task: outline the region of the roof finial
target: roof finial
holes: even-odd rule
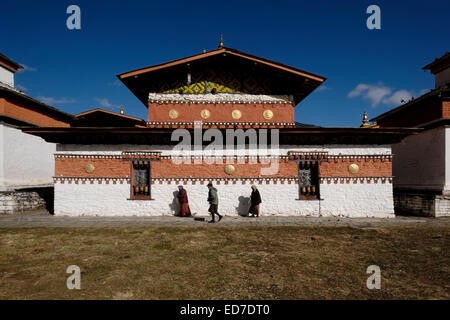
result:
[[[368,112],[364,111],[362,123],[361,127],[366,127],[370,126],[367,115],[367,113]]]
[[[219,49],[224,47],[223,42],[223,35],[221,34],[220,38],[220,42],[218,47]]]
[[[124,108],[122,105],[120,108],[120,114],[122,114],[123,116],[124,112]]]

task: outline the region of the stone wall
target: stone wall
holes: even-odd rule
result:
[[[20,213],[24,211],[34,210],[39,209],[45,209],[52,213],[53,211],[54,189],[53,187],[45,187],[43,188],[32,188],[22,189],[14,191],[10,191],[0,192],[0,214],[11,214]]]
[[[409,215],[422,216],[435,217],[450,216],[450,196],[446,195],[435,194],[428,192],[422,192],[414,190],[412,191],[400,191],[394,190],[394,203],[395,213],[401,215]]]

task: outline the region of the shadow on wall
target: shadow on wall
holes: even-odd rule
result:
[[[175,215],[179,215],[180,209],[180,207],[178,201],[177,194],[178,196],[178,191],[174,191],[173,194],[173,199],[171,204],[169,204],[170,211],[171,210],[174,214]]]
[[[236,208],[235,206],[235,209],[238,214],[239,215],[244,217],[248,216],[248,214],[250,206],[250,197],[239,196],[238,200],[238,204]],[[178,191],[174,191],[173,194],[173,198],[172,203],[169,204],[169,207],[171,211],[172,211],[174,215],[178,216],[180,211],[180,208],[177,196],[178,195]]]
[[[240,196],[238,199],[238,206],[236,207],[236,211],[239,215],[244,217],[248,216],[248,214],[250,206],[250,197],[248,197]]]
[[[44,201],[45,203],[45,207],[48,212],[53,215],[54,213],[54,187],[50,187],[48,188],[37,188],[36,191],[39,195]]]
[[[54,187],[33,187],[29,188],[24,188],[18,189],[12,193],[15,200],[17,204],[17,212],[32,210],[44,209],[53,215],[54,213]]]

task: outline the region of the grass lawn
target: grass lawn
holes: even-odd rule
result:
[[[371,299],[450,299],[450,233],[448,228],[418,227],[391,227],[366,230],[347,227],[243,227],[138,227],[116,228],[46,228],[0,229],[0,299]],[[368,290],[366,268],[373,264],[380,266],[382,277],[381,290]],[[68,265],[78,265],[81,269],[81,290],[68,290],[66,286]]]

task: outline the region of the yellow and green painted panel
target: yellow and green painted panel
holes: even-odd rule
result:
[[[260,77],[248,76],[235,77],[231,71],[224,70],[216,71],[212,69],[206,69],[201,72],[192,72],[192,80],[190,84],[187,84],[187,75],[185,79],[178,77],[164,80],[159,82],[159,92],[166,93],[200,94],[211,92],[214,88],[217,93],[244,93],[261,94],[268,93],[271,84],[269,79]]]

